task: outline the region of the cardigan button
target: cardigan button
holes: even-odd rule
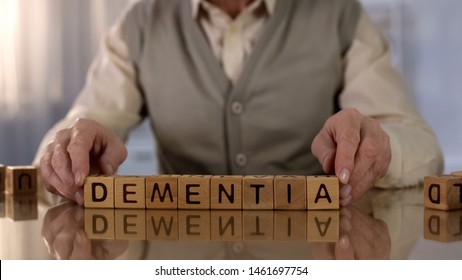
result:
[[[241,153],[240,153],[236,155],[235,160],[235,161],[237,165],[242,167],[246,165],[248,161],[247,156],[245,154]]]
[[[234,114],[239,115],[243,113],[244,109],[244,107],[242,103],[238,101],[234,101],[231,105],[231,110]]]

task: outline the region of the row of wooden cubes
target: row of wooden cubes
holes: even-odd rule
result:
[[[284,175],[272,176],[268,175],[262,176],[223,176],[201,175],[158,175],[156,176],[90,176],[86,178],[84,188],[84,206],[90,208],[185,209],[270,209],[293,210],[320,209],[339,209],[339,179],[334,176],[298,176]]]
[[[424,195],[423,199],[425,207],[434,209],[445,210],[449,210],[462,209],[462,171],[456,171],[458,172],[453,172],[449,175],[429,176],[424,177]]]
[[[6,166],[0,163],[0,193],[6,192],[12,194],[33,194],[37,192],[37,168],[33,166]]]
[[[129,240],[127,239],[174,241],[181,240],[245,241],[297,241],[320,242],[338,242],[340,228],[339,224],[340,218],[339,210],[287,211],[259,210],[253,211],[231,210],[167,210],[123,209],[106,209],[86,208],[84,216],[86,237],[93,240],[106,239]]]

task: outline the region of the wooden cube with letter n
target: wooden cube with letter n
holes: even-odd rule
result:
[[[242,209],[242,182],[243,176],[213,176],[211,179],[211,209]]]
[[[145,182],[146,178],[139,176],[125,176],[121,177],[115,177],[114,186],[114,192],[115,208],[127,208],[144,209],[146,204],[145,186]]]
[[[266,175],[254,175],[252,176],[244,176],[243,181],[243,209],[249,209],[268,210],[274,208],[273,204],[274,198],[273,199],[274,187],[274,176]]]
[[[179,175],[159,175],[157,176],[150,176],[146,177],[146,209],[178,209],[178,179]]]
[[[210,209],[210,185],[211,175],[183,175],[178,178],[178,209]]]
[[[4,165],[0,164],[0,193],[3,193],[5,190],[6,171],[6,167]]]
[[[429,208],[444,210],[462,209],[462,177],[450,175],[442,175],[440,176],[426,176],[424,179],[424,206]]]
[[[88,208],[114,208],[114,176],[89,176],[85,178],[84,187],[84,206]]]
[[[33,194],[37,192],[37,168],[33,166],[7,166],[6,183],[6,192],[13,194]]]
[[[339,181],[337,177],[333,176],[325,175],[327,176],[307,176],[307,209],[310,210],[337,209],[339,209]]]

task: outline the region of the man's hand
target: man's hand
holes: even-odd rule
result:
[[[331,117],[327,120],[322,129],[314,139],[311,148],[313,153],[318,159],[327,175],[335,173],[339,178],[342,185],[340,192],[340,204],[344,206],[357,199],[377,182],[382,177],[386,174],[391,160],[391,151],[389,137],[376,120],[372,118],[363,116],[356,109],[344,109]]]
[[[69,128],[61,130],[57,132],[54,140],[48,144],[46,153],[43,156],[40,163],[42,176],[45,180],[48,191],[58,194],[75,201],[79,204],[83,205],[83,186],[85,177],[90,174],[103,174],[110,175],[114,173],[127,156],[127,151],[121,140],[114,135],[107,129],[98,123],[94,121],[86,119],[79,119],[74,125]]]

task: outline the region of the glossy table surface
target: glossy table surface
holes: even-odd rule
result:
[[[20,196],[0,195],[0,259],[183,259],[333,259],[337,258],[364,259],[462,259],[462,211],[439,211],[424,208],[422,204],[422,187],[414,187],[389,190],[372,189],[355,204],[335,211],[220,211],[92,209],[86,209],[43,191],[33,196]]]

